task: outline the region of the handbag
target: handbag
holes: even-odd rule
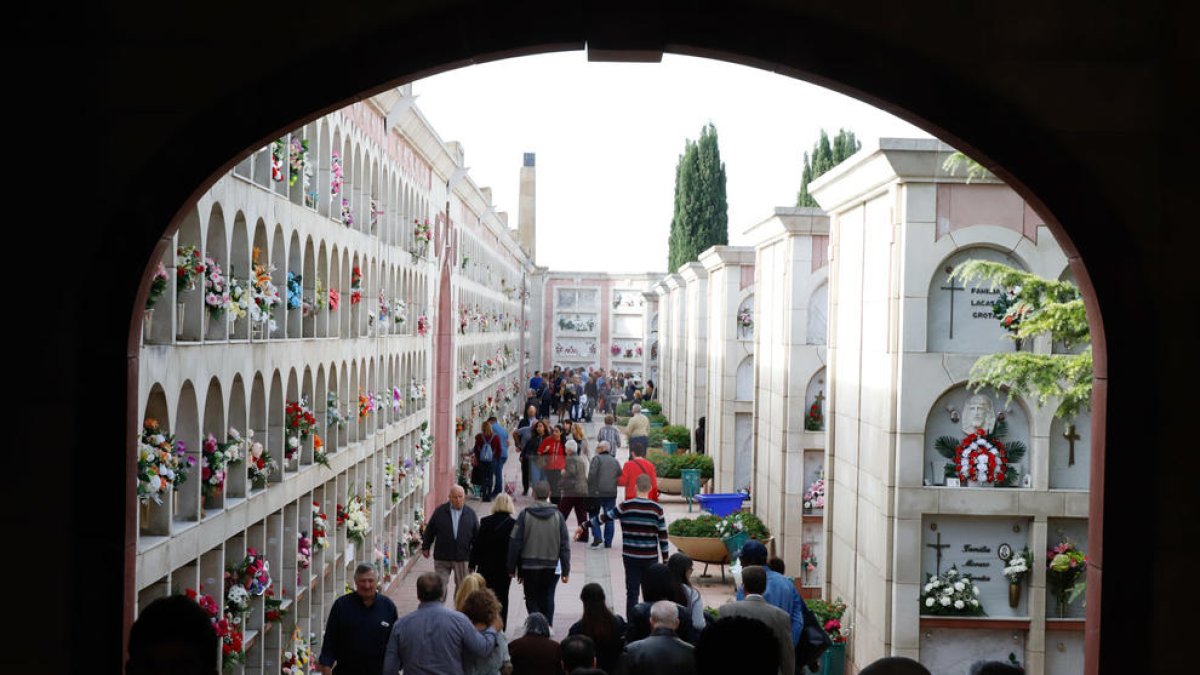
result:
[[[801,600],[803,623],[801,634],[796,649],[796,658],[795,662],[797,674],[805,666],[809,666],[810,670],[818,670],[820,666],[814,667],[810,664],[815,664],[821,656],[833,643],[816,617],[805,603]]]

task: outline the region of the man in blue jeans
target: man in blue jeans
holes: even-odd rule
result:
[[[614,508],[622,469],[620,463],[611,453],[611,444],[603,439],[597,444],[596,454],[591,461],[588,474],[590,504],[589,515],[594,519],[600,512],[607,512]],[[592,548],[597,548],[603,543],[604,548],[611,548],[616,523],[610,520],[604,524],[602,539],[600,524],[596,523],[592,525]],[[613,419],[609,415],[608,420]]]

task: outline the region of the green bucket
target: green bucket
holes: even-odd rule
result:
[[[671,455],[675,453],[678,448],[677,443],[672,441],[662,440],[662,449],[666,454]]]
[[[743,531],[723,538],[722,540],[730,554],[730,559],[736,559],[740,557],[741,549],[744,544],[749,538],[749,532]]]
[[[686,499],[690,499],[700,493],[701,473],[699,469],[681,469],[681,486],[682,496]]]

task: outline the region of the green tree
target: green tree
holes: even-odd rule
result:
[[[992,175],[988,169],[978,162],[960,151],[954,151],[943,163],[942,169],[952,175],[957,174],[960,168],[966,168],[967,184],[973,180],[991,176]]]
[[[685,149],[677,165],[673,216],[668,244],[668,270],[673,272],[682,265],[698,259],[699,253],[713,245],[724,245],[728,243],[728,225],[725,166],[721,160],[717,132],[711,123],[703,128],[698,141],[685,140]]]
[[[811,154],[804,152],[801,186],[797,199],[797,206],[817,207],[817,203],[808,191],[809,184],[860,149],[862,144],[856,138],[854,132],[839,128],[838,134],[831,140],[822,128],[817,142],[814,146]]]
[[[975,391],[988,386],[998,390],[1006,390],[1010,399],[1017,395],[1042,405],[1053,399],[1059,401],[1054,416],[1069,419],[1090,408],[1093,378],[1093,363],[1089,328],[1082,298],[1077,288],[1069,282],[1051,280],[992,261],[973,260],[958,265],[949,276],[952,281],[990,283],[992,288],[1004,291],[993,310],[1012,339],[1024,341],[1045,334],[1055,342],[1070,347],[1083,345],[1084,349],[1079,354],[1036,354],[1025,352],[1000,353],[983,356],[972,366],[968,386]]]

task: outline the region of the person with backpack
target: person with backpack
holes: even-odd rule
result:
[[[642,475],[648,475],[650,482],[650,488],[648,494],[650,500],[657,502],[659,497],[655,465],[646,458],[647,450],[643,448],[630,448],[631,459],[624,464],[621,475],[617,484],[625,487],[625,500],[633,499],[636,495],[636,481]]]
[[[473,482],[480,486],[480,494],[483,502],[489,502],[493,499],[492,490],[494,478],[494,463],[499,460],[503,452],[500,437],[495,431],[492,422],[485,421],[482,425],[480,434],[476,434],[474,449],[477,464],[474,473],[476,478]]]

